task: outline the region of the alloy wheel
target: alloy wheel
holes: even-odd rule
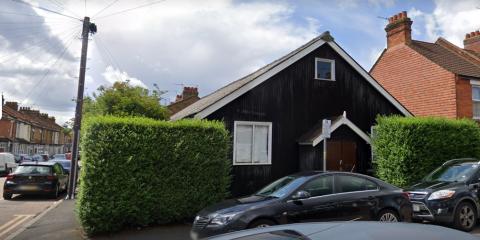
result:
[[[475,215],[472,209],[468,206],[463,206],[460,211],[459,218],[462,227],[467,228],[471,228],[475,221]]]
[[[382,222],[398,222],[398,220],[396,216],[393,213],[387,212],[385,213],[381,216],[379,221]]]

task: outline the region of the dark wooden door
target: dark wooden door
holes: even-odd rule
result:
[[[357,165],[356,162],[356,151],[357,147],[355,142],[342,140],[340,141],[327,141],[327,170],[334,171],[351,171],[355,171]]]

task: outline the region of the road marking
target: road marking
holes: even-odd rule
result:
[[[64,200],[62,199],[56,201],[45,210],[39,214],[35,216],[28,222],[22,226],[16,231],[6,237],[4,240],[11,240],[17,236],[28,228],[54,208]]]
[[[13,219],[0,227],[0,237],[4,235],[13,229],[27,220],[31,217],[35,216],[33,215],[14,215],[14,219]]]

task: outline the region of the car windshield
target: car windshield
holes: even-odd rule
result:
[[[28,165],[24,166],[18,166],[15,171],[14,174],[47,174],[47,175],[51,174],[51,168],[48,166],[35,166]]]
[[[279,179],[265,187],[261,190],[254,195],[263,196],[267,196],[280,198],[286,195],[304,183],[304,177],[287,176],[280,179]]]
[[[425,177],[423,181],[431,182],[435,181],[452,182],[459,182],[464,181],[470,178],[477,170],[479,166],[477,163],[455,163],[457,164],[444,165],[438,168],[430,174]]]

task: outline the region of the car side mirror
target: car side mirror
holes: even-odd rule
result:
[[[301,190],[297,192],[293,195],[292,194],[292,199],[294,200],[298,200],[307,199],[311,197],[310,193],[306,191],[302,190]]]

